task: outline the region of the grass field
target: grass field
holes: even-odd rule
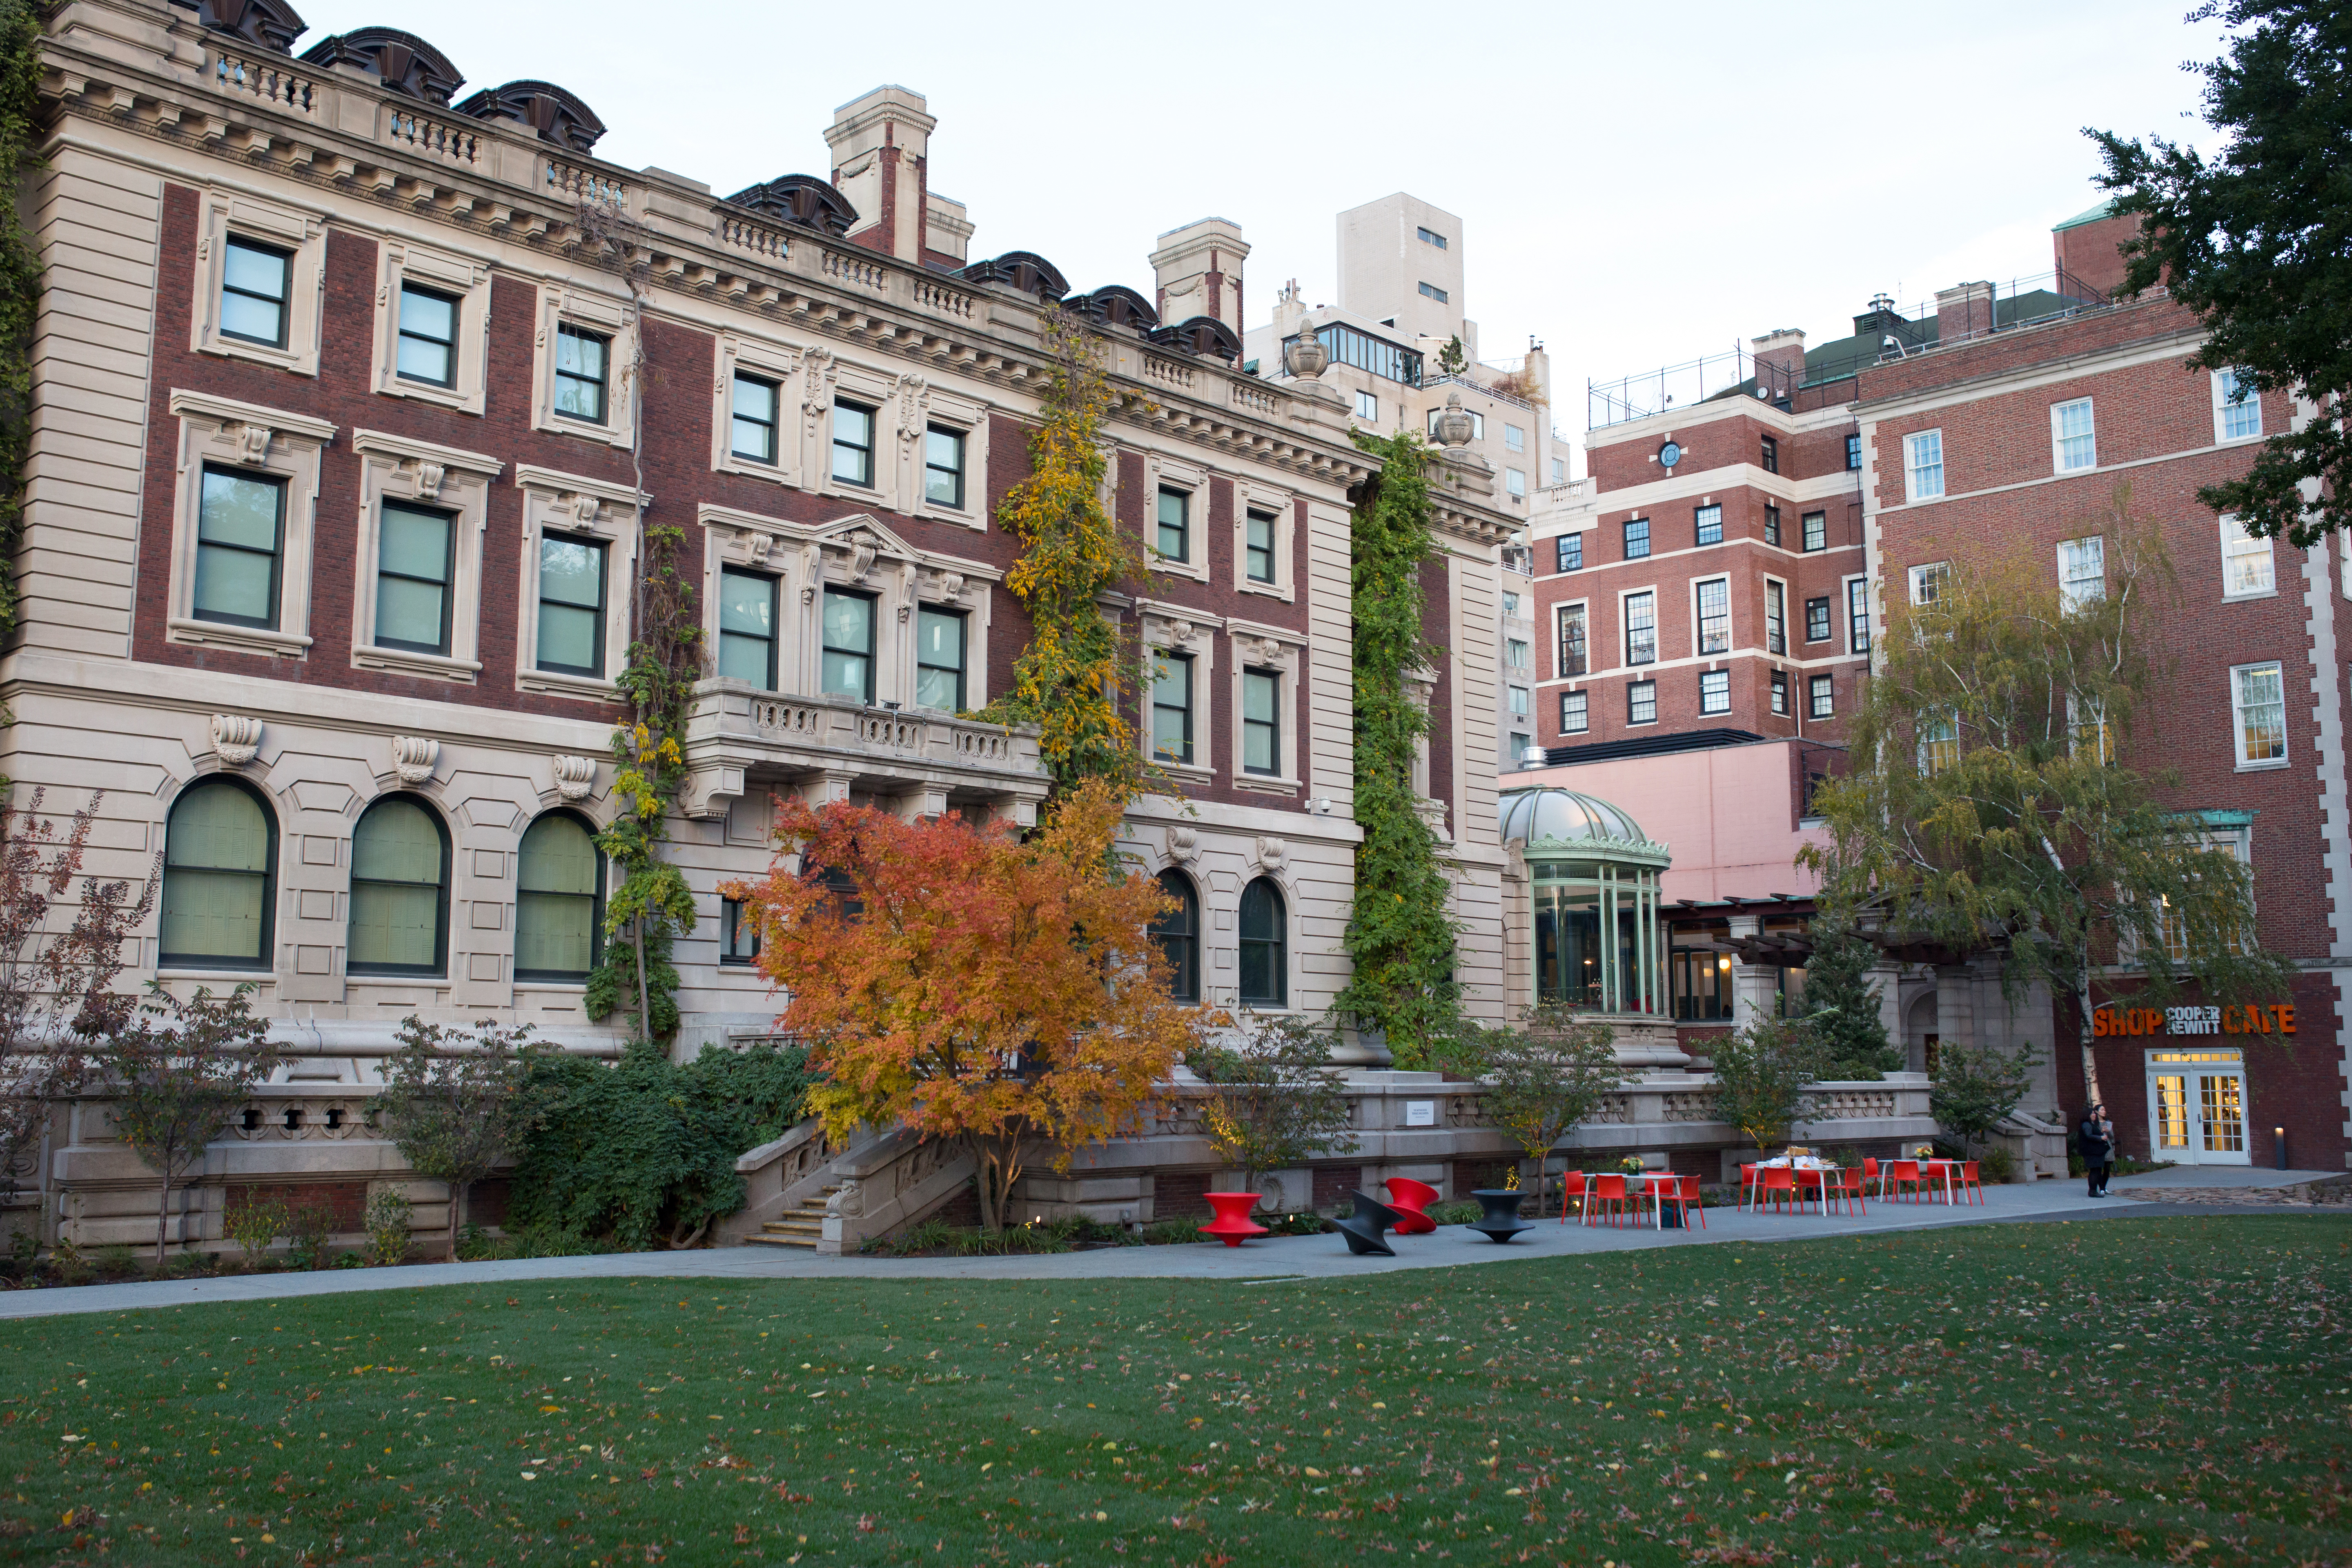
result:
[[[2352,1224],[2298,1215],[2017,1225],[1777,1246],[1729,1245],[1315,1282],[596,1282],[444,1288],[26,1321],[0,1327],[0,1558],[28,1563],[1268,1564],[1451,1561],[1477,1564],[2340,1563],[2349,1561]]]

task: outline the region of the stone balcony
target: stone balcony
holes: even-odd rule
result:
[[[1025,828],[1049,789],[1035,726],[991,724],[940,713],[862,705],[835,697],[788,696],[759,691],[740,680],[715,679],[698,683],[688,722],[685,752],[690,779],[680,807],[689,816],[717,816],[757,784],[802,788],[814,805],[846,799],[885,805],[912,817],[956,810],[975,820],[1007,819]]]

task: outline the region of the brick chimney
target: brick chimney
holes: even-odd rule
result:
[[[1990,333],[1995,325],[1993,286],[1989,282],[1967,282],[1936,293],[1939,343],[1948,346]]]
[[[853,242],[920,265],[930,219],[927,171],[928,138],[938,122],[926,112],[926,98],[899,86],[882,86],[840,108],[826,135],[833,163],[832,181],[856,210],[859,218],[847,236]]]
[[[1159,246],[1148,258],[1155,272],[1157,289],[1155,303],[1163,324],[1173,325],[1196,316],[1211,316],[1223,322],[1238,336],[1244,332],[1243,264],[1250,250],[1238,226],[1223,218],[1209,217],[1159,236]]]
[[[2116,217],[2108,216],[2109,202],[2053,228],[2053,263],[2061,276],[2056,290],[2078,298],[2093,292],[2109,301],[2122,293],[2126,264],[2118,247],[2137,234],[2140,223],[2137,216]]]
[[[1796,329],[1780,329],[1750,340],[1756,384],[1765,393],[1767,400],[1777,402],[1790,398],[1803,381],[1805,332]]]

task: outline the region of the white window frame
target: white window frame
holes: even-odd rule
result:
[[[630,368],[634,362],[636,332],[625,298],[594,294],[568,285],[542,285],[538,304],[532,426],[537,429],[572,436],[625,449],[631,444],[634,399],[637,391]],[[601,426],[558,416],[554,411],[558,334],[566,326],[606,338],[605,420]]]
[[[798,489],[801,478],[802,444],[798,431],[797,385],[801,357],[793,348],[730,331],[718,334],[715,349],[712,470],[735,474]],[[775,384],[778,388],[777,461],[770,465],[735,454],[732,444],[733,389],[738,373]]]
[[[616,701],[620,692],[613,676],[627,653],[631,596],[625,586],[633,580],[638,533],[634,491],[602,479],[528,465],[518,465],[513,482],[524,492],[520,569],[517,581],[517,689],[599,702]],[[604,676],[592,677],[536,668],[541,538],[547,531],[593,540],[605,546]]]
[[[1627,669],[1653,669],[1661,663],[1663,655],[1661,647],[1662,630],[1658,619],[1657,592],[1654,584],[1619,591],[1618,596],[1618,616],[1620,668]],[[1631,658],[1629,602],[1632,597],[1648,595],[1652,602],[1652,656],[1646,663],[1636,664]]]
[[[1728,670],[1703,670],[1699,677],[1699,702],[1698,710],[1701,716],[1727,715],[1732,711],[1732,707]],[[1719,685],[1722,695],[1720,707],[1709,707],[1708,690],[1710,681]]]
[[[1232,784],[1238,791],[1296,796],[1301,786],[1301,741],[1297,695],[1299,677],[1306,667],[1305,636],[1290,629],[1231,618],[1225,623],[1234,649],[1226,681],[1232,721],[1228,739]],[[1277,711],[1279,715],[1277,775],[1269,776],[1243,771],[1244,736],[1243,676],[1245,668],[1274,672],[1278,676]],[[1195,735],[1201,734],[1200,714],[1195,714]],[[1201,686],[1195,682],[1196,705]]]
[[[2274,597],[2278,592],[2274,539],[2256,538],[2245,532],[2234,513],[2223,513],[2218,519],[2223,601],[2236,601]],[[2252,560],[2259,556],[2269,582],[2259,587],[2238,588],[2234,583],[2236,560]],[[2231,547],[2241,544],[2245,547],[2233,555]]]
[[[1526,434],[1524,428],[1506,422],[1505,428],[1505,447],[1507,451],[1517,454],[1524,453],[1526,449]]]
[[[2231,406],[2226,395],[2224,378],[2237,374],[2234,370],[2224,368],[2209,373],[2212,404],[2215,445],[2232,445],[2261,440],[2265,436],[2261,393],[2249,391],[2239,406],[2252,408],[2255,427],[2251,431],[2232,436],[2227,432],[2228,409]]]
[[[2067,613],[2105,597],[2104,535],[2093,535],[2060,542],[2055,547],[2062,610]],[[2076,551],[2096,567],[2095,572],[2069,573],[2069,550]]]
[[[1734,617],[1729,578],[1723,574],[1692,580],[1689,585],[1689,603],[1688,606],[1692,656],[1709,658],[1725,657],[1730,654],[1736,642],[1733,632]],[[1724,647],[1711,650],[1705,647],[1702,623],[1701,590],[1709,584],[1720,584],[1724,595]]]
[[[1144,678],[1145,720],[1137,725],[1139,749],[1149,763],[1178,779],[1205,784],[1215,781],[1217,751],[1210,695],[1217,667],[1217,619],[1182,606],[1145,600],[1137,602],[1142,645],[1147,663]],[[1150,663],[1155,650],[1191,657],[1192,678],[1188,692],[1194,759],[1189,763],[1167,761],[1154,752],[1149,710],[1153,678]],[[1237,748],[1239,737],[1239,678],[1232,676],[1233,742]],[[1278,782],[1253,774],[1261,783],[1272,785]]]
[[[1943,498],[1948,492],[1942,430],[1938,427],[1904,436],[1905,477],[1906,503],[1914,504]],[[1923,445],[1933,441],[1933,460],[1922,460]],[[1932,472],[1933,489],[1928,489],[1926,477]]]
[[[2235,772],[2267,771],[2291,766],[2286,721],[2288,705],[2284,660],[2271,659],[2233,666],[2230,669],[2230,694]],[[2248,709],[2242,700],[2242,677],[2263,670],[2276,671],[2280,689],[2279,721],[2281,754],[2274,758],[2252,759],[2247,755],[2245,714]]]
[[[919,377],[902,377],[896,398],[898,447],[895,474],[898,510],[909,515],[955,523],[981,533],[988,530],[989,500],[986,482],[988,450],[988,408],[985,404],[930,385]],[[933,426],[952,430],[963,437],[963,506],[950,507],[929,500],[926,460],[927,437]],[[882,478],[883,454],[877,452],[877,483]]]
[[[1210,522],[1210,474],[1207,468],[1160,453],[1146,453],[1141,490],[1145,508],[1142,522],[1151,572],[1192,578],[1204,584],[1210,581],[1206,536]],[[1163,489],[1189,493],[1186,536],[1188,556],[1182,560],[1160,555],[1157,549],[1158,531],[1157,517],[1158,495]]]
[[[483,553],[489,491],[506,467],[499,458],[362,428],[352,433],[350,444],[362,461],[352,617],[352,666],[438,679],[473,683],[483,667],[478,651]],[[452,514],[450,652],[446,655],[377,645],[374,640],[383,504],[386,500],[410,503]]]
[[[2095,414],[2093,398],[2087,396],[2050,405],[2053,471],[2055,475],[2087,472],[2098,468]],[[2069,463],[2065,447],[2068,437],[2063,434],[2063,420],[2068,412],[2081,409],[2091,423],[2085,437],[2090,444],[2088,461]]]
[[[1912,565],[1907,570],[1908,603],[1915,607],[1940,601],[1943,584],[1948,579],[1949,563],[1940,561]],[[1931,584],[1936,591],[1932,597],[1927,594]]]
[[[479,416],[486,412],[488,328],[491,304],[491,273],[488,265],[397,239],[380,243],[379,278],[374,310],[373,388],[379,394],[436,405]],[[400,377],[398,369],[400,312],[403,287],[410,283],[457,300],[457,337],[453,346],[453,384],[446,387]]]
[[[1527,478],[1524,469],[1507,467],[1505,470],[1506,492],[1515,500],[1524,500],[1527,492]]]
[[[1234,540],[1234,585],[1240,592],[1265,596],[1286,604],[1296,602],[1294,560],[1298,496],[1251,478],[1235,482]],[[1261,582],[1247,575],[1247,517],[1252,510],[1273,514],[1274,582]]]
[[[310,376],[319,374],[322,327],[326,234],[325,217],[237,193],[209,187],[199,194],[190,347],[195,353],[249,361]],[[220,303],[228,239],[234,235],[290,254],[287,302],[287,345],[283,349],[229,336],[220,331]]]
[[[1628,682],[1625,689],[1626,692],[1625,723],[1628,728],[1647,727],[1660,723],[1657,679],[1654,672]],[[1651,716],[1645,720],[1638,720],[1633,717],[1633,695],[1635,689],[1644,686],[1649,689]]]
[[[1511,681],[1507,688],[1507,710],[1514,720],[1527,720],[1531,718],[1531,689],[1528,686]]]
[[[181,421],[165,621],[167,642],[279,658],[306,658],[312,640],[308,630],[321,455],[339,427],[311,416],[176,389],[169,396],[169,411]],[[194,618],[194,601],[203,471],[206,464],[278,479],[286,488],[279,550],[279,595],[277,628],[252,627]]]

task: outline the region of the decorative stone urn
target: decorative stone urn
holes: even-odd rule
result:
[[[1297,335],[1286,343],[1284,350],[1285,366],[1293,376],[1310,381],[1319,377],[1329,363],[1328,352],[1302,317]]]
[[[1475,427],[1472,416],[1465,409],[1458,391],[1451,391],[1448,395],[1444,410],[1438,422],[1441,443],[1447,448],[1465,447],[1470,440]]]

